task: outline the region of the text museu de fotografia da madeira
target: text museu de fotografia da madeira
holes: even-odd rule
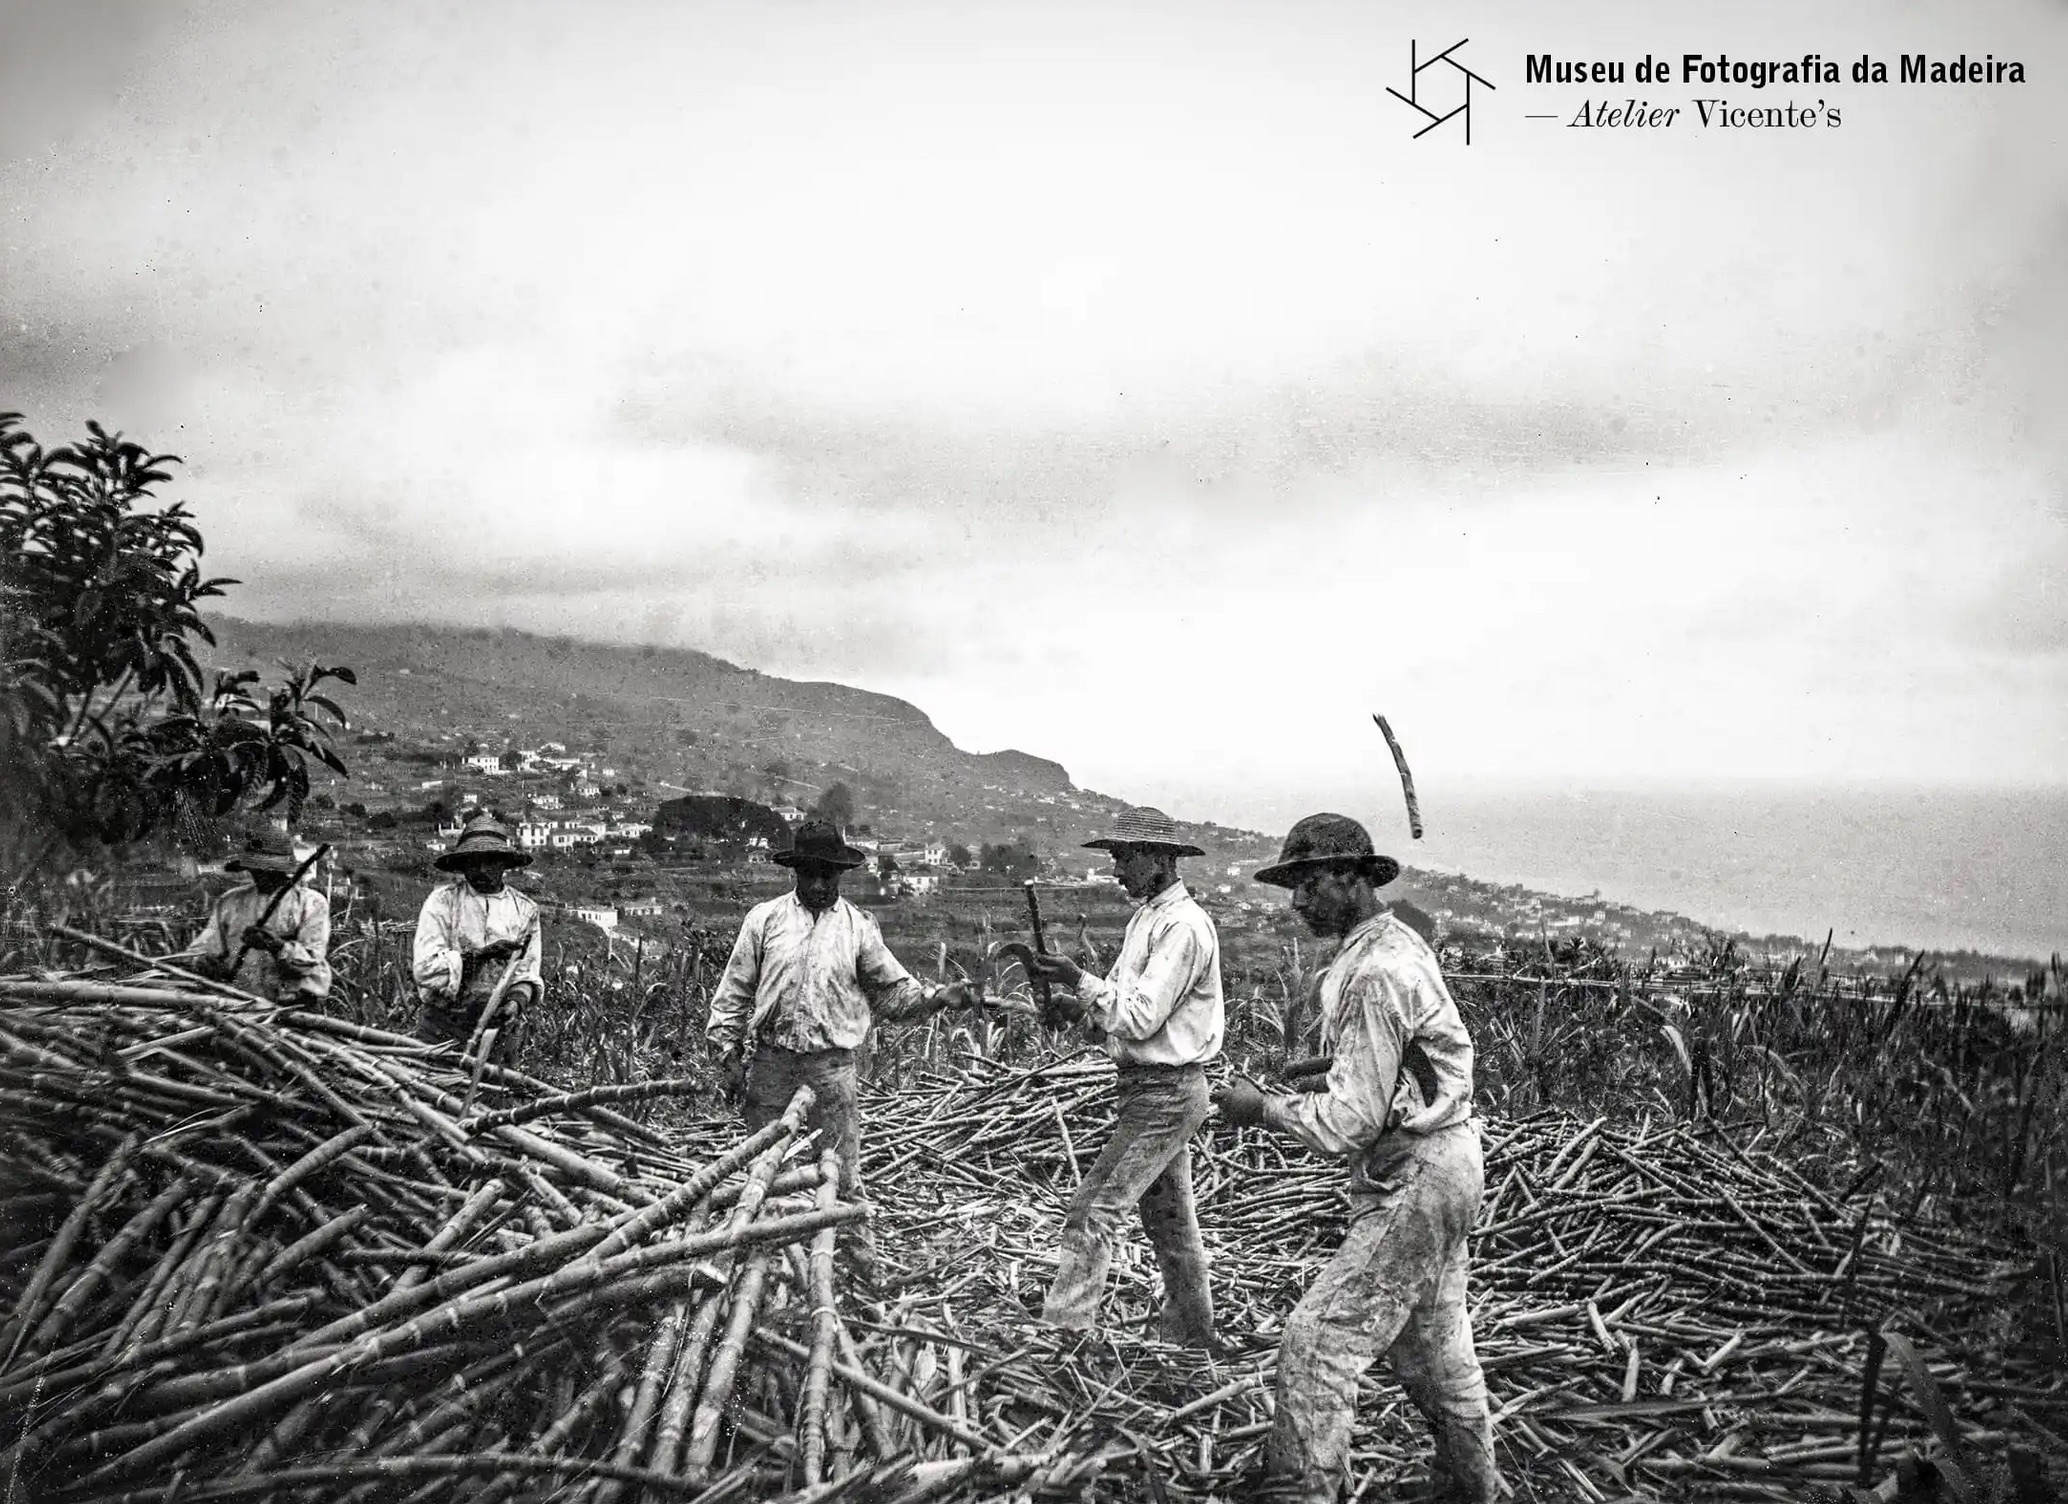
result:
[[[1757,91],[1771,86],[1860,84],[1969,85],[2008,85],[2026,82],[2026,68],[2020,60],[1961,54],[1948,58],[1922,53],[1898,54],[1892,62],[1863,53],[1848,66],[1815,52],[1789,59],[1743,58],[1727,54],[1685,53],[1677,59],[1650,53],[1633,59],[1573,59],[1542,51],[1525,56],[1524,82],[1535,85],[1618,85],[1745,86]],[[1704,128],[1770,128],[1839,127],[1844,121],[1839,104],[1825,100],[1773,102],[1697,96],[1680,103],[1655,103],[1648,99],[1589,98],[1564,123],[1585,128],[1670,128],[1684,123]]]

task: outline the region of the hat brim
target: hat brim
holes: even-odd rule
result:
[[[836,857],[827,854],[813,853],[800,854],[787,851],[774,854],[770,859],[774,864],[790,868],[802,866],[819,866],[842,870],[850,870],[866,865],[868,858],[863,853],[844,847],[842,856]]]
[[[241,856],[234,857],[224,863],[224,871],[231,872],[265,871],[290,874],[298,870],[300,863],[292,858],[247,853]]]
[[[534,859],[530,853],[519,850],[489,849],[485,850],[449,852],[435,858],[433,865],[437,870],[459,871],[470,865],[484,865],[492,863],[519,868],[531,865]]]
[[[1114,837],[1107,838],[1103,837],[1082,843],[1084,848],[1111,851],[1121,847],[1130,847],[1168,852],[1178,856],[1205,856],[1205,851],[1193,845],[1145,839],[1134,839]]]
[[[1350,865],[1369,872],[1374,888],[1387,886],[1400,876],[1401,865],[1392,857],[1376,854],[1369,856],[1340,855],[1310,858],[1278,863],[1258,870],[1254,875],[1254,881],[1267,885],[1290,889],[1297,886],[1313,871],[1326,867]]]

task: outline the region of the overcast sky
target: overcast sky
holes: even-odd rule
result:
[[[0,66],[0,400],[51,439],[96,416],[189,459],[184,485],[243,615],[481,622],[702,648],[775,674],[844,680],[911,698],[964,746],[1042,751],[1091,786],[1240,817],[1256,792],[1369,784],[1384,710],[1427,776],[1450,780],[1780,777],[2058,783],[2068,775],[2068,177],[2058,103],[2068,12],[2055,3],[1587,5],[764,3],[193,4],[72,0],[18,11]],[[1524,86],[1524,53],[1633,59],[1646,53],[1995,55],[2025,62],[2024,86],[1621,87],[1594,94],[1838,104],[1840,129],[1592,132],[1563,126],[1589,90]],[[1469,148],[1451,128],[1413,140],[1406,56],[1459,38],[1485,78]]]

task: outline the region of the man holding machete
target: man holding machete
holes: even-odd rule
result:
[[[754,1130],[781,1116],[800,1085],[811,1085],[815,1097],[805,1126],[821,1131],[821,1147],[840,1151],[843,1197],[861,1196],[854,1054],[878,1016],[901,1022],[921,1022],[946,1007],[976,1007],[982,1000],[969,984],[928,985],[915,980],[887,949],[876,920],[838,895],[842,874],[867,862],[830,821],[808,820],[798,826],[790,848],[771,857],[794,872],[794,891],[750,909],[710,1003],[707,1041],[730,1096],[743,1097],[747,1126]],[[874,1279],[874,1243],[864,1222],[852,1246],[856,1272]]]
[[[326,896],[295,881],[299,863],[292,843],[285,835],[264,832],[247,836],[239,853],[224,864],[226,871],[245,873],[247,881],[218,898],[204,927],[185,954],[196,958],[193,969],[257,995],[298,1004],[317,1003],[328,996],[333,976],[327,958],[330,922]]]
[[[1238,1076],[1214,1095],[1223,1119],[1231,1125],[1265,1124],[1350,1163],[1351,1220],[1343,1245],[1286,1322],[1277,1364],[1275,1415],[1257,1498],[1332,1502],[1344,1482],[1360,1376],[1382,1352],[1436,1436],[1435,1479],[1441,1498],[1487,1504],[1498,1492],[1486,1385],[1475,1353],[1466,1302],[1467,1240],[1483,1195],[1482,1148],[1471,1110],[1474,1054],[1469,1036],[1428,944],[1380,903],[1376,891],[1399,875],[1399,863],[1376,852],[1364,826],[1346,816],[1317,813],[1292,827],[1278,863],[1255,874],[1259,882],[1291,889],[1291,906],[1314,934],[1343,941],[1320,987],[1322,1046],[1331,1056],[1324,1089],[1310,1094],[1268,1094]]]
[[[1110,852],[1120,884],[1138,904],[1108,979],[1090,976],[1062,955],[1034,955],[1031,968],[1039,981],[1071,987],[1117,1066],[1117,1111],[1113,1134],[1079,1187],[1067,1211],[1057,1275],[1045,1301],[1044,1320],[1068,1329],[1095,1330],[1114,1246],[1128,1212],[1138,1207],[1163,1278],[1164,1299],[1157,1334],[1175,1343],[1208,1349],[1218,1344],[1191,1178],[1190,1138],[1206,1119],[1210,1102],[1204,1066],[1220,1054],[1225,1028],[1217,930],[1176,874],[1178,858],[1205,854],[1180,839],[1174,822],[1159,810],[1143,808],[1121,812],[1110,834],[1084,844]]]
[[[436,859],[435,867],[458,875],[432,890],[420,912],[414,943],[413,972],[420,998],[416,1037],[435,1043],[452,1042],[468,1048],[492,1001],[497,1005],[488,1025],[496,1030],[491,1063],[515,1064],[518,1025],[542,995],[542,933],[538,907],[530,897],[505,885],[507,871],[530,865],[533,857],[513,844],[507,829],[485,813],[469,821],[449,851]]]

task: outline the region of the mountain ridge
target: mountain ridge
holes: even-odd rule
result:
[[[266,660],[321,661],[351,666],[360,682],[344,702],[356,725],[437,740],[473,740],[488,750],[576,737],[662,788],[703,788],[807,804],[833,782],[847,782],[861,809],[932,827],[949,821],[976,826],[981,837],[1023,834],[1042,844],[1071,845],[1124,801],[1076,786],[1064,764],[1015,747],[979,753],[958,747],[921,708],[894,696],[826,680],[786,680],[695,649],[613,644],[507,628],[408,623],[370,625],[312,621],[270,623],[219,617],[213,665],[234,668]],[[1187,829],[1246,846],[1263,837],[1208,822],[1185,822]]]

